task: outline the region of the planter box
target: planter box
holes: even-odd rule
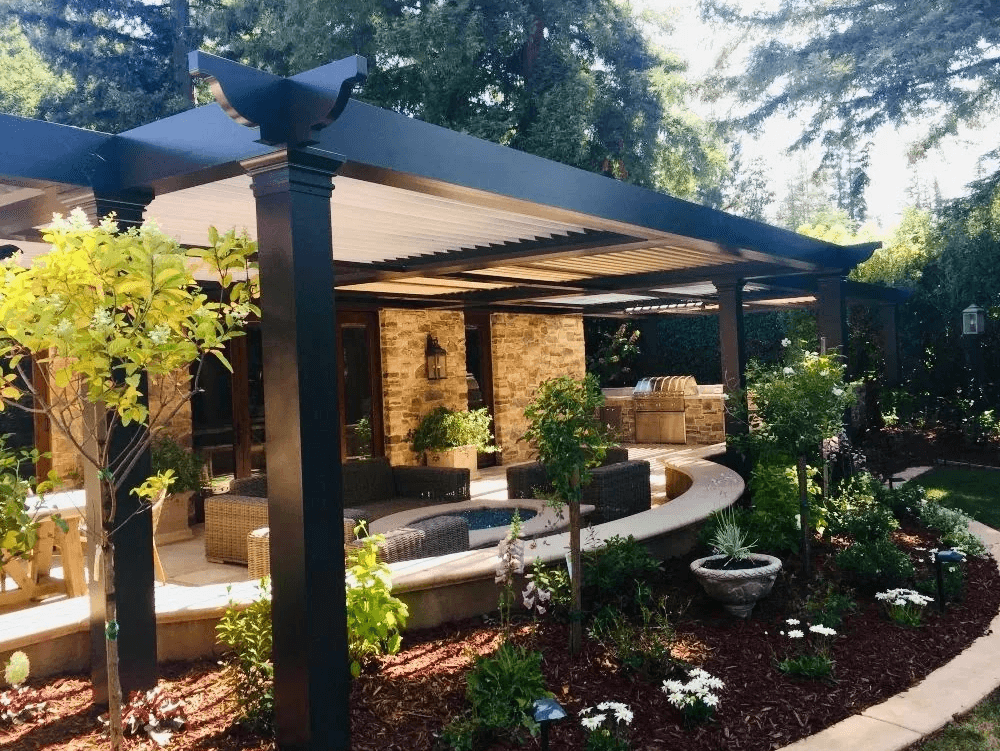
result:
[[[155,537],[156,544],[161,545],[193,538],[193,532],[188,525],[189,513],[189,506],[195,490],[167,495],[164,503]]]
[[[466,468],[470,470],[470,477],[474,478],[478,476],[477,459],[477,450],[474,444],[441,451],[425,451],[427,467],[449,467]]]

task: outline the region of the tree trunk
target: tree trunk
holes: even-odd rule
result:
[[[572,573],[571,582],[572,604],[572,611],[570,615],[570,637],[569,650],[571,655],[577,655],[582,650],[582,599],[581,586],[583,573],[581,559],[581,547],[580,543],[581,525],[579,477],[579,469],[575,469],[573,475],[571,483],[573,490],[569,504],[570,518],[570,558]]]
[[[106,621],[105,634],[106,667],[108,683],[108,712],[110,739],[111,751],[119,751],[123,748],[122,705],[122,694],[119,670],[118,647],[118,628],[115,586],[114,555],[114,546],[106,529],[102,539],[101,551],[102,555],[102,573],[104,580]]]
[[[811,527],[809,512],[809,504],[807,491],[806,456],[798,456],[797,470],[799,489],[801,538],[801,553],[804,575],[808,580],[811,576],[811,556],[810,549]]]

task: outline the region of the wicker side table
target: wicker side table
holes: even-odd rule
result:
[[[248,564],[247,541],[249,532],[268,526],[268,500],[264,498],[224,494],[207,498],[205,502],[205,553],[207,561]]]
[[[269,575],[269,527],[263,527],[250,532],[247,537],[248,571],[249,579],[260,579]]]

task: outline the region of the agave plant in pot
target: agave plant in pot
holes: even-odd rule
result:
[[[740,528],[734,513],[730,511],[719,514],[716,531],[710,543],[716,554],[695,560],[689,566],[708,595],[721,602],[727,611],[740,618],[747,618],[758,600],[767,595],[771,590],[782,565],[780,559],[769,555],[752,553],[753,543],[748,543],[746,533]]]

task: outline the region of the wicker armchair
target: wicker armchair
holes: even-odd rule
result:
[[[470,473],[466,468],[393,467],[383,458],[343,464],[342,475],[344,497],[352,506],[393,499],[408,499],[428,504],[468,500],[470,496]],[[267,480],[265,474],[233,481],[230,493],[211,497],[205,500],[205,532],[206,560],[213,562],[248,563],[247,539],[250,532],[268,526],[267,509]],[[371,522],[371,516],[364,508],[344,509],[344,515],[359,521]]]
[[[591,519],[593,523],[601,523],[622,518],[651,508],[650,469],[649,461],[633,460],[603,466],[591,470],[591,482],[583,491],[582,503],[595,505],[595,512]],[[513,499],[537,497],[539,493],[551,493],[552,485],[544,466],[537,462],[509,466],[506,472],[508,487],[508,496]]]

